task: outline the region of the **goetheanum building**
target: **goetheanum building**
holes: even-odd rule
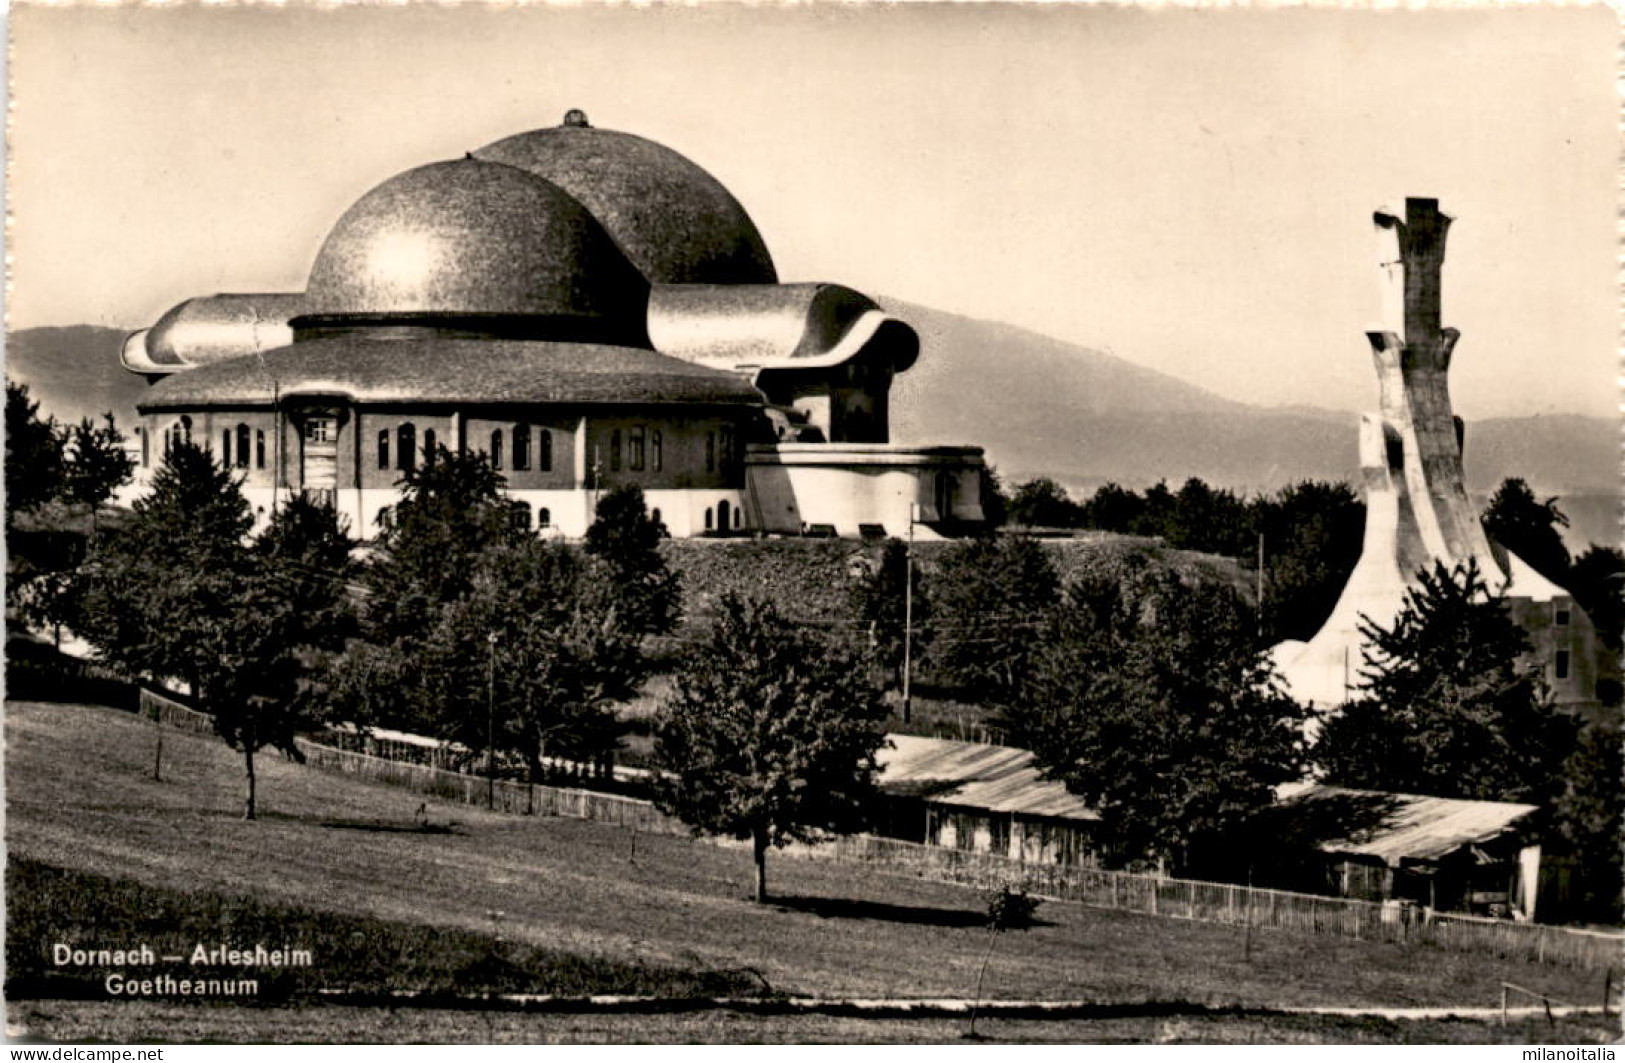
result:
[[[143,475],[177,439],[202,445],[240,472],[250,503],[268,513],[278,497],[302,491],[329,500],[365,536],[377,531],[404,473],[442,448],[483,452],[505,477],[517,516],[532,527],[574,537],[586,531],[598,493],[621,484],[636,484],[675,537],[742,531],[841,534],[947,533],[980,522],[981,449],[967,446],[903,447],[889,443],[889,395],[893,378],[916,362],[921,344],[913,328],[858,291],[832,284],[780,284],[764,240],[738,201],[713,177],[676,152],[637,136],[593,128],[573,110],[562,125],[509,137],[457,159],[408,170],[367,192],[337,221],[318,253],[303,293],[213,295],[185,301],[125,341],[123,365],[153,380],[138,430]]]

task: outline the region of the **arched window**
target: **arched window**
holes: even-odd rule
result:
[[[221,462],[223,466],[229,467],[231,464],[231,451],[232,435],[230,429],[223,430],[222,440]]]
[[[658,507],[651,509],[650,516],[650,520],[653,524],[658,525],[662,524],[661,511]]]
[[[501,429],[497,429],[491,432],[489,456],[493,469],[500,471],[503,467],[503,433]],[[516,464],[517,462],[517,450],[516,452]]]
[[[710,472],[715,470],[716,466],[716,432],[708,432],[706,436],[705,453],[705,457],[706,471]]]
[[[241,468],[247,468],[250,463],[250,454],[251,434],[249,426],[245,424],[239,424],[236,429],[236,465]]]
[[[737,530],[742,528],[743,512],[742,506],[734,509],[733,520],[733,527]]]
[[[544,507],[537,510],[537,524],[538,530],[545,530],[551,526],[551,517],[549,508]]]
[[[633,426],[629,431],[629,468],[633,471],[641,471],[645,468],[646,450],[646,430],[643,425]]]
[[[620,471],[622,464],[622,433],[618,428],[611,432],[610,453],[610,471],[615,472]]]
[[[407,423],[399,426],[396,431],[397,455],[397,468],[402,471],[409,471],[415,468],[416,462],[416,433],[414,425]]]
[[[704,528],[707,530],[713,530],[714,521],[712,508],[707,507],[704,512]]]
[[[718,503],[717,512],[717,529],[720,531],[728,531],[731,525],[730,516],[730,504],[726,499]]]
[[[436,435],[433,429],[426,429],[423,434],[423,448],[425,465],[432,465],[436,457]]]
[[[149,465],[149,438],[145,428],[137,426],[135,430],[139,442],[140,450],[140,463],[143,468]]]
[[[255,467],[262,470],[266,467],[266,432],[262,429],[257,429],[255,435]]]
[[[656,429],[651,432],[651,466],[653,471],[660,472],[663,468],[663,439],[661,430]]]
[[[538,466],[541,471],[548,472],[552,471],[553,463],[553,443],[551,430],[544,428],[539,431],[539,445]]]
[[[521,501],[514,501],[509,503],[509,521],[512,528],[517,531],[529,531],[531,526],[531,508],[528,503]]]
[[[526,471],[530,469],[531,431],[530,426],[526,424],[515,424],[513,428],[513,468],[517,471]]]
[[[385,471],[391,467],[390,446],[391,440],[391,433],[389,429],[380,429],[377,435],[377,468]]]

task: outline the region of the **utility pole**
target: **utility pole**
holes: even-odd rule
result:
[[[494,809],[494,679],[495,649],[499,637],[494,630],[487,634],[489,651],[488,656],[488,683],[487,694],[488,716],[487,745],[487,804],[488,810]]]
[[[902,720],[906,723],[910,721],[911,710],[912,602],[913,571],[912,566],[912,548],[918,503],[910,503],[905,553],[905,629],[902,686]]]

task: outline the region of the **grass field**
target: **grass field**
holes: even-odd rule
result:
[[[240,760],[216,739],[166,733],[164,782],[150,779],[153,727],[115,709],[12,703],[7,711],[7,842],[23,873],[49,876],[54,868],[109,879],[108,892],[155,886],[168,903],[212,914],[196,925],[240,942],[237,926],[313,949],[313,978],[341,984],[354,970],[383,962],[349,920],[372,920],[404,936],[421,927],[503,941],[531,981],[501,985],[546,992],[552,964],[609,977],[646,977],[644,991],[678,994],[749,969],[781,993],[819,996],[958,997],[970,994],[980,956],[984,899],[974,891],[821,862],[769,859],[775,905],[752,904],[748,851],[571,820],[496,816],[461,806],[431,806],[432,833],[416,829],[419,797],[265,757],[260,769],[261,820],[239,820]],[[1229,1006],[1494,1005],[1506,980],[1582,1004],[1600,1000],[1602,975],[1437,950],[1270,932],[1256,932],[1249,960],[1237,929],[1047,903],[1037,928],[1005,937],[987,974],[987,995],[1006,998]],[[661,1016],[574,1017],[568,1029],[557,1016],[463,1016],[438,1012],[400,1020],[475,1038],[488,1020],[512,1039],[625,1040],[932,1040],[927,1026],[801,1016],[774,1020]],[[23,909],[13,894],[7,967],[38,963],[55,939],[99,946],[100,917],[90,906]],[[1233,1038],[1238,1023],[1197,1016],[1177,1039],[1353,1039],[1366,1025],[1296,1018],[1247,1019],[1255,1034]],[[36,1033],[69,1021],[138,1023],[169,1005],[50,1002],[16,1006]],[[202,1009],[190,1011],[200,1036],[230,1013],[277,1014],[264,1028],[291,1032],[348,1009]],[[1061,1040],[1156,1039],[1170,1020],[1157,1017],[1114,1028],[1081,1027]],[[1446,1041],[1485,1034],[1472,1024],[1431,1024]],[[1423,1028],[1402,1024],[1377,1040],[1401,1039]],[[1014,1035],[1040,1039],[1043,1023]]]

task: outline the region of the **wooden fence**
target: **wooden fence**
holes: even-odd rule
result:
[[[429,796],[475,806],[487,806],[504,813],[588,819],[651,833],[687,834],[687,826],[659,812],[650,802],[607,793],[485,778],[338,749],[303,739],[295,740],[309,765],[407,789]]]
[[[1456,951],[1484,952],[1517,959],[1601,969],[1625,963],[1625,934],[1441,913],[1393,902],[1387,904],[1261,888],[1053,864],[1027,863],[992,854],[860,834],[835,837],[825,844],[791,846],[786,853],[802,858],[868,865],[884,872],[990,889],[1009,885],[1048,899],[1178,919],[1350,937],[1359,940],[1432,945]],[[647,801],[599,792],[497,780],[344,750],[300,738],[295,740],[310,766],[399,787],[428,796],[508,813],[586,819],[649,833],[682,835],[689,829]],[[211,717],[144,689],[141,708],[164,722],[195,733],[213,734]]]
[[[797,847],[796,856],[877,865],[891,872],[991,889],[1011,885],[1045,898],[1171,918],[1343,936],[1361,940],[1430,944],[1458,951],[1474,951],[1539,962],[1607,969],[1625,962],[1625,934],[1443,913],[1396,902],[1380,903],[1245,886],[1058,865],[1025,863],[993,854],[939,847],[868,835],[838,837],[826,845]]]

